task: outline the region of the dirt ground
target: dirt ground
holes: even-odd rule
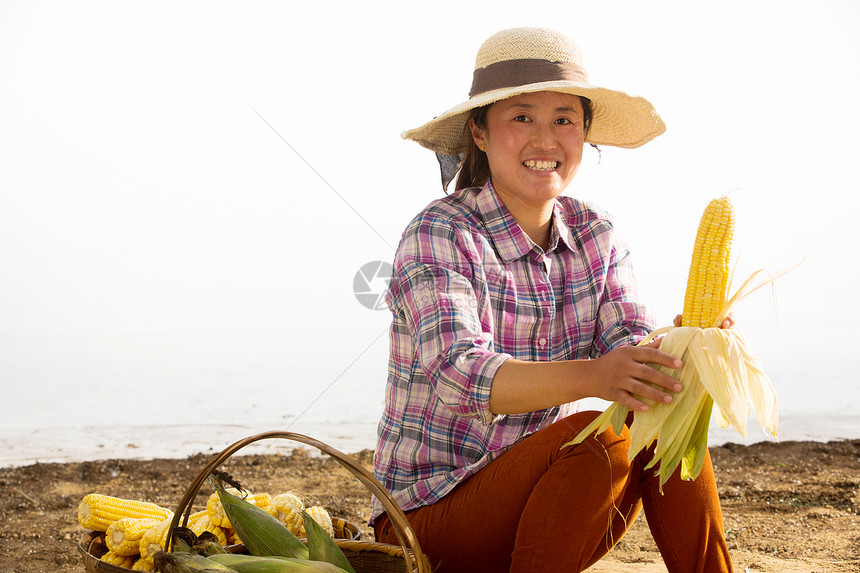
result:
[[[860,571],[860,439],[827,443],[809,442],[763,443],[747,446],[729,444],[711,449],[721,497],[728,540],[737,572],[803,572]],[[174,509],[187,486],[210,458],[202,454],[184,459],[120,460],[59,464],[40,464],[0,470],[0,573],[83,572],[84,567],[76,546],[85,533],[76,520],[77,505],[85,494],[93,492],[152,501]],[[295,450],[291,455],[236,456],[222,466],[252,490],[274,494],[291,490],[313,499],[336,515],[361,526],[365,540],[372,537],[366,525],[370,495],[361,483],[330,458],[309,454],[306,450]],[[597,572],[649,572],[666,571],[642,517],[607,557],[589,571]],[[370,468],[372,451],[366,450],[352,456]],[[209,492],[205,488],[195,506],[203,507]]]

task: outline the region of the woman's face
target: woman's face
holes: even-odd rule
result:
[[[507,205],[507,200],[514,199],[532,206],[540,206],[560,195],[574,177],[580,164],[585,136],[582,105],[578,96],[554,92],[539,92],[517,96],[492,104],[487,111],[485,126],[481,127],[470,121],[473,138],[479,148],[483,146],[488,158],[493,186]]]

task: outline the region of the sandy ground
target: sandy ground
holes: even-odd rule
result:
[[[860,441],[759,443],[747,446],[732,444],[711,448],[725,519],[725,526],[736,571],[814,573],[860,571]],[[92,492],[148,500],[173,508],[210,456],[201,454],[181,459],[103,460],[74,463],[42,463],[0,470],[0,573],[83,572],[84,567],[76,546],[85,533],[76,520],[76,508],[83,495]],[[371,538],[365,523],[368,515],[369,493],[357,480],[329,458],[298,449],[286,455],[236,455],[223,466],[253,490],[275,493],[292,489],[327,507],[333,514],[361,526],[366,540]],[[666,571],[642,517],[607,557],[588,571],[645,573]],[[369,468],[371,451],[364,450],[352,456]]]

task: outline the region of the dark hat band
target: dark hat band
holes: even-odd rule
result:
[[[474,70],[472,85],[469,94],[470,98],[476,95],[497,89],[522,86],[537,83],[551,81],[571,81],[581,83],[588,83],[587,75],[584,69],[572,62],[554,62],[538,59],[515,59],[500,61]]]

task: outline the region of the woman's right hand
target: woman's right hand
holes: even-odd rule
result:
[[[646,346],[627,346],[617,348],[590,362],[594,396],[610,401],[618,402],[632,410],[647,411],[650,403],[662,402],[669,403],[673,400],[672,392],[679,392],[682,388],[679,382],[667,374],[658,370],[650,365],[657,364],[670,368],[680,368],[682,364],[680,360],[669,354],[659,350],[659,340]]]

